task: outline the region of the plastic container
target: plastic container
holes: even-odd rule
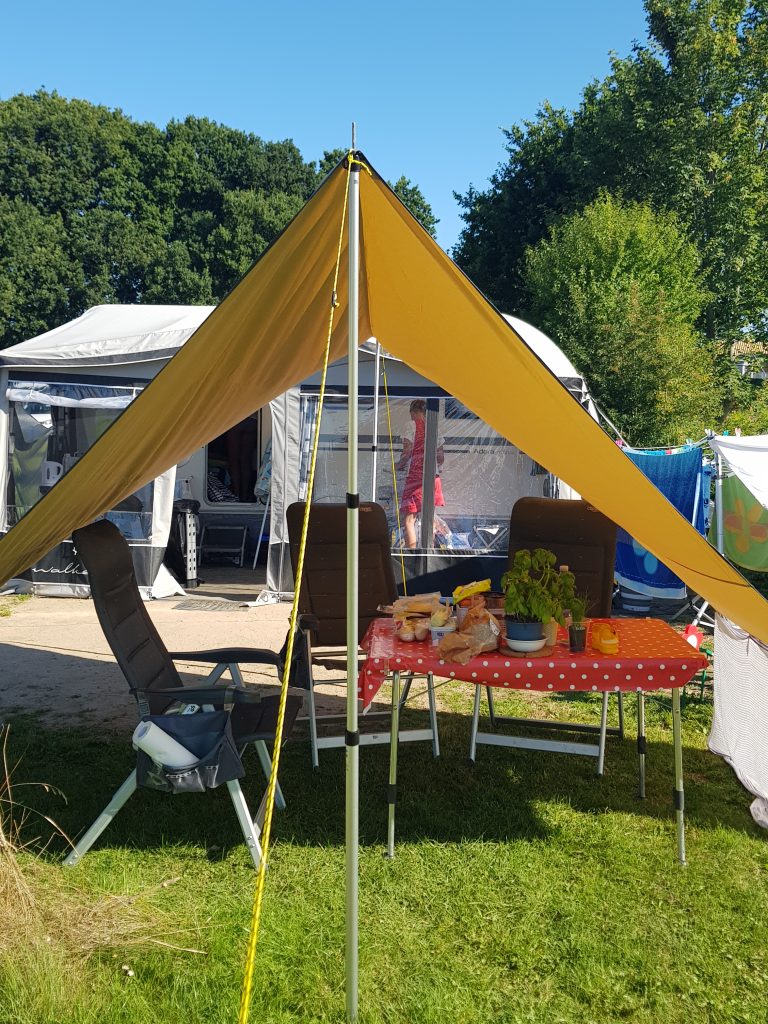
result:
[[[433,646],[437,646],[443,637],[448,634],[456,631],[456,623],[439,627],[430,627],[431,643]]]

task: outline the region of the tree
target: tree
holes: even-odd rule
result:
[[[673,214],[655,214],[647,204],[621,203],[605,193],[583,211],[566,218],[550,230],[549,237],[528,250],[523,272],[534,320],[549,332],[588,380],[595,399],[633,445],[681,442],[687,436],[699,436],[718,421],[719,407],[709,351],[699,343],[693,326],[708,298],[699,281],[699,256],[694,246],[685,239]]]
[[[221,300],[294,216],[323,177],[315,161],[306,161],[291,140],[269,141],[192,115],[163,129],[149,123],[135,123],[122,112],[42,91],[0,102],[0,347],[10,345],[60,324],[98,303],[215,303]],[[396,187],[432,231],[435,222],[420,190],[402,177]],[[337,161],[328,152],[320,164]]]
[[[526,298],[523,274],[525,249],[539,240],[562,217],[583,208],[605,189],[663,210],[674,210],[702,256],[702,272],[710,294],[699,323],[712,343],[730,342],[749,326],[764,336],[768,330],[768,189],[765,176],[768,157],[768,17],[762,0],[645,0],[650,38],[624,59],[613,57],[611,75],[586,87],[579,109],[572,113],[543,104],[535,119],[506,130],[508,161],[494,174],[487,192],[471,189],[461,197],[465,227],[454,256],[496,303],[509,310],[524,310]]]

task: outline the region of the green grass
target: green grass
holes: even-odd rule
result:
[[[710,706],[688,702],[684,730],[689,867],[677,867],[672,800],[671,720],[668,699],[649,700],[648,799],[637,801],[634,738],[609,740],[606,777],[597,780],[593,760],[480,746],[476,766],[467,764],[470,690],[447,686],[441,690],[441,759],[433,763],[426,743],[401,746],[397,859],[385,861],[387,748],[361,748],[360,1024],[489,1024],[613,1024],[619,1022],[763,1024],[768,1003],[768,846],[748,814],[749,798],[726,765],[705,750]],[[171,798],[143,791],[135,796],[71,877],[86,894],[150,892],[145,901],[181,929],[172,941],[206,950],[202,956],[161,948],[99,953],[73,968],[63,951],[51,947],[44,956],[0,958],[0,1020],[5,1024],[222,1024],[235,1021],[255,876],[225,792]],[[307,744],[295,742],[285,752],[283,783],[289,810],[278,816],[259,948],[252,1020],[264,1024],[306,1021],[343,1022],[344,862],[343,752],[323,751],[320,773],[311,773]],[[21,719],[11,729],[12,753],[23,758],[16,779],[56,781],[70,802],[46,795],[35,802],[72,834],[89,824],[132,765],[128,742],[41,730]],[[564,717],[596,721],[599,705],[591,695],[535,703]],[[522,696],[500,692],[496,709],[532,710]],[[261,793],[254,757],[245,789],[256,806]],[[43,869],[53,883],[61,871],[51,854]],[[152,888],[179,875],[180,880],[166,888]]]

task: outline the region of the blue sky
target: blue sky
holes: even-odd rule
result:
[[[293,138],[306,159],[318,159],[324,150],[349,145],[352,120],[358,124],[358,144],[378,170],[391,181],[403,173],[420,186],[440,220],[437,239],[445,249],[454,245],[462,225],[453,191],[465,192],[470,183],[482,188],[505,154],[501,128],[533,116],[542,100],[569,107],[575,106],[585,83],[608,72],[610,50],[624,56],[646,33],[642,0],[550,0],[549,4],[518,0],[484,0],[368,3],[330,2],[190,2],[136,0],[131,5],[103,2],[10,2],[4,5],[0,43],[0,98],[41,88],[123,109],[131,118],[164,124],[194,113],[270,139]]]

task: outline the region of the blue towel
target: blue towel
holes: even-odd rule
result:
[[[625,449],[626,454],[700,533],[705,533],[705,510],[709,496],[709,473],[705,474],[701,449],[693,447],[686,447],[670,454],[662,450],[650,452]],[[687,595],[682,581],[625,531],[619,527],[617,539],[616,575],[620,584],[636,592],[657,598],[682,599]]]

